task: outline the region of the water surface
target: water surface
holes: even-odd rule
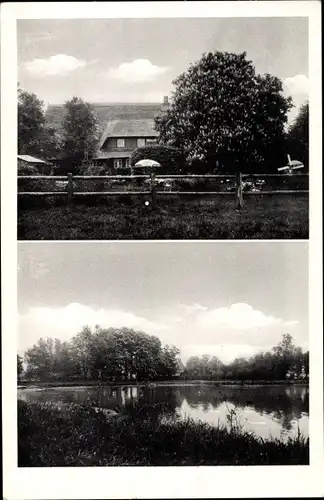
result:
[[[114,409],[124,406],[126,402],[139,400],[154,412],[158,411],[181,418],[188,417],[215,425],[222,424],[229,425],[227,416],[230,410],[235,409],[234,419],[245,429],[252,431],[263,438],[275,437],[284,440],[289,436],[295,436],[299,428],[303,435],[308,436],[309,410],[309,389],[305,386],[280,385],[252,386],[219,386],[208,384],[180,384],[174,385],[155,385],[151,387],[130,386],[108,387],[61,387],[41,389],[30,388],[18,390],[18,397],[26,401],[34,400],[45,401],[61,401],[88,404],[92,406]]]

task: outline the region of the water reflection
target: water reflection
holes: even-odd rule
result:
[[[139,401],[152,418],[160,415],[184,418],[188,416],[196,420],[202,420],[214,425],[220,424],[228,425],[226,415],[230,409],[235,408],[237,419],[247,430],[251,430],[264,438],[271,436],[284,439],[297,433],[298,427],[304,435],[308,435],[309,389],[304,386],[216,386],[204,384],[195,385],[179,384],[180,385],[143,387],[139,386],[111,387],[83,387],[49,388],[44,390],[26,389],[18,390],[19,397],[25,400],[60,401],[79,403],[117,410],[131,402]]]

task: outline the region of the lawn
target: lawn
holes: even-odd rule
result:
[[[299,435],[284,442],[274,439],[264,440],[257,437],[235,424],[228,429],[222,426],[214,427],[206,423],[189,420],[161,419],[161,408],[154,409],[132,403],[130,408],[126,408],[123,413],[108,417],[102,412],[97,413],[94,409],[84,406],[73,404],[63,406],[47,403],[18,401],[18,466],[25,467],[76,466],[117,466],[134,465],[138,466],[201,465],[309,465],[309,440]]]
[[[124,197],[109,199],[89,199],[68,208],[64,205],[53,206],[53,202],[41,200],[25,200],[20,203],[18,214],[18,240],[93,240],[171,239],[308,239],[308,196],[297,194],[295,195],[270,195],[246,197],[243,209],[237,212],[235,208],[235,199],[224,197],[215,198],[207,197],[166,197],[158,199],[158,209],[154,210],[144,205],[144,198],[134,197]]]

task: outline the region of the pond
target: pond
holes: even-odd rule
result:
[[[93,406],[111,409],[120,408],[129,402],[138,400],[153,411],[161,411],[165,415],[172,415],[181,418],[190,417],[214,425],[222,424],[229,425],[226,415],[234,408],[236,421],[246,430],[251,430],[257,435],[263,438],[275,437],[285,441],[288,436],[295,436],[299,429],[304,436],[308,436],[309,412],[309,390],[307,386],[290,385],[242,386],[225,386],[200,383],[192,384],[188,383],[167,385],[158,383],[151,386],[143,387],[139,386],[97,387],[61,387],[40,389],[34,388],[18,389],[18,398],[28,401],[34,400],[43,401],[58,401],[88,404]]]

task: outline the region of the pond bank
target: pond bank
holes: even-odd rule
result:
[[[108,387],[134,386],[143,387],[147,386],[151,387],[179,385],[187,386],[201,384],[209,384],[215,386],[242,386],[246,387],[250,386],[275,385],[304,385],[308,386],[308,380],[289,380],[269,381],[261,380],[253,381],[249,380],[243,381],[227,380],[221,381],[199,380],[184,380],[179,379],[175,380],[170,380],[150,382],[123,381],[121,382],[103,381],[100,385]],[[33,388],[31,389],[58,387],[56,388],[65,387],[95,387],[99,386],[98,381],[93,380],[91,381],[68,381],[64,382],[60,381],[54,382],[25,382],[20,385],[18,383],[18,389]]]
[[[112,466],[135,465],[139,466],[200,465],[309,465],[309,440],[300,435],[284,443],[276,439],[262,440],[234,423],[230,430],[220,426],[216,428],[201,422],[172,420],[149,417],[145,412],[145,407],[133,407],[129,414],[121,412],[116,418],[108,420],[103,414],[85,406],[74,404],[65,407],[63,411],[51,403],[29,402],[18,401],[18,465],[23,467],[74,466]]]

